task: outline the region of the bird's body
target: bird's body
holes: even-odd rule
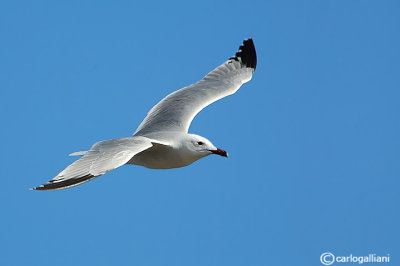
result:
[[[161,137],[164,141],[167,136],[170,145],[166,145],[159,143],[153,143],[153,147],[152,147],[137,154],[130,160],[129,160],[127,164],[131,164],[144,166],[148,168],[157,169],[167,169],[183,167],[189,165],[199,159],[207,155],[207,152],[201,153],[192,151],[187,144],[193,137],[194,135],[180,132],[162,132]],[[159,140],[161,138],[157,136],[152,136]]]
[[[211,154],[215,154],[227,157],[227,152],[217,148],[207,139],[198,135],[188,133],[189,126],[196,114],[208,105],[224,97],[236,92],[242,84],[250,80],[256,67],[257,60],[253,42],[251,38],[243,42],[236,55],[206,75],[203,79],[196,83],[176,91],[167,96],[152,108],[137,129],[133,136],[97,142],[87,151],[71,153],[72,156],[83,156],[70,165],[48,182],[33,189],[38,190],[53,190],[66,188],[83,183],[125,164],[139,165],[155,169],[167,169],[187,166],[199,159]]]

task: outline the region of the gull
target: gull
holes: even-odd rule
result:
[[[189,165],[203,157],[213,154],[228,157],[227,152],[214,146],[209,140],[201,136],[187,133],[190,125],[195,116],[204,108],[210,104],[222,98],[235,93],[244,83],[250,81],[256,68],[257,58],[253,41],[251,38],[244,41],[235,55],[210,72],[201,80],[196,83],[180,89],[168,95],[155,105],[149,112],[131,137],[127,137],[97,142],[87,151],[74,152],[69,156],[83,156],[72,163],[50,181],[32,189],[37,190],[57,190],[75,186],[93,179],[125,164],[141,165],[153,169],[168,169],[182,167]]]

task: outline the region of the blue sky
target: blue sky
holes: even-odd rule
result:
[[[400,34],[399,1],[366,1],[317,0],[313,1],[205,1],[198,2],[70,1],[7,1],[0,5],[0,102],[2,151],[1,155],[2,179],[0,233],[0,265],[320,265],[320,254],[327,251],[337,255],[390,254],[393,266],[399,260],[400,110]],[[74,160],[68,153],[87,149],[96,141],[131,135],[153,105],[170,92],[195,82],[235,53],[242,41],[249,37],[253,37],[258,56],[258,65],[252,81],[244,85],[237,93],[206,108],[193,121],[190,132],[205,136],[217,146],[229,152],[229,159],[216,156],[209,156],[185,168],[169,170],[152,170],[137,166],[124,166],[95,180],[70,189],[52,192],[32,191],[27,189],[49,180]]]

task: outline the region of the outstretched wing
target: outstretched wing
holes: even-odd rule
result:
[[[206,106],[220,99],[236,92],[242,85],[250,80],[256,68],[257,61],[255,48],[252,39],[248,39],[243,42],[235,56],[231,58],[205,76],[201,81],[176,91],[168,95],[152,108],[133,135],[145,135],[149,133],[160,131],[175,131],[188,132],[190,124],[194,117]]]
[[[50,181],[40,186],[32,189],[37,190],[53,190],[62,189],[77,185],[90,180],[127,163],[134,155],[153,146],[150,139],[142,137],[129,137],[99,142],[93,145],[89,151],[80,153],[83,157],[74,162],[66,168]]]

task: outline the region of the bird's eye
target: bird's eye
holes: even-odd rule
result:
[[[196,143],[199,145],[203,145],[204,143],[200,141]]]

